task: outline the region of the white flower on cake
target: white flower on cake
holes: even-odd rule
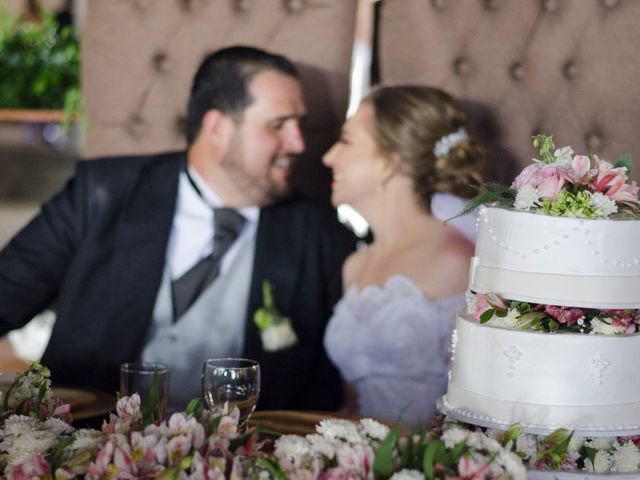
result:
[[[514,203],[514,208],[522,210],[528,210],[540,206],[540,202],[541,192],[535,187],[529,184],[526,184],[519,190],[516,196]]]
[[[631,440],[620,445],[616,445],[613,455],[613,460],[612,471],[619,472],[634,472],[640,470],[640,452]]]
[[[592,333],[598,334],[611,335],[624,335],[626,330],[625,326],[615,326],[602,320],[598,318],[593,318],[590,323]]]
[[[598,473],[602,473],[609,472],[611,468],[612,464],[612,460],[611,456],[608,452],[601,450],[596,452],[593,462],[588,457],[585,461],[585,466],[586,470],[591,472]]]
[[[603,217],[607,217],[612,214],[617,213],[618,209],[617,204],[616,206],[615,201],[601,192],[589,192],[591,199],[591,204],[598,210],[602,212],[601,215]]]

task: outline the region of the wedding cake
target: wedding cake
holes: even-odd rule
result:
[[[503,203],[479,207],[476,251],[470,268],[468,310],[458,315],[452,343],[452,362],[447,393],[439,401],[440,410],[454,420],[502,431],[517,423],[530,443],[540,446],[560,428],[571,432],[555,465],[533,464],[531,468],[577,471],[580,478],[592,478],[584,472],[598,472],[610,475],[640,470],[640,370],[635,366],[640,357],[640,249],[640,221],[638,214],[638,186],[628,180],[629,159],[622,157],[616,165],[593,156],[573,155],[571,148],[555,149],[550,136],[534,137],[534,145],[540,147],[542,158],[524,169],[509,189],[493,193]],[[521,455],[536,464],[535,451],[522,451]],[[566,473],[546,472],[551,476],[531,478],[563,478]]]

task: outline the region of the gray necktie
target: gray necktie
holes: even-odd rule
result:
[[[174,316],[174,321],[178,320],[182,315],[195,301],[211,282],[219,275],[221,262],[224,255],[235,241],[244,226],[246,219],[234,209],[226,208],[216,208],[214,212],[214,224],[215,228],[213,252],[208,256],[201,260],[179,278],[172,282],[172,289]]]

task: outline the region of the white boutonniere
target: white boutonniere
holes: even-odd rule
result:
[[[290,347],[297,343],[298,339],[296,334],[293,329],[289,318],[282,316],[275,306],[270,282],[266,279],[263,283],[263,306],[254,313],[254,321],[260,331],[264,350],[269,351],[276,351]]]

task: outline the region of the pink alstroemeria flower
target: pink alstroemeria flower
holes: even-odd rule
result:
[[[583,317],[584,313],[581,309],[577,308],[572,308],[552,306],[545,306],[545,312],[562,324],[566,324],[568,326],[575,324],[579,319]]]
[[[566,180],[573,184],[586,184],[590,183],[591,179],[595,175],[595,171],[590,170],[590,161],[588,156],[582,155],[575,155],[573,158],[568,169],[562,172]]]
[[[486,474],[490,472],[490,464],[477,462],[471,458],[462,455],[458,463],[458,472],[459,476],[454,478],[461,480],[483,480],[486,478]]]
[[[339,467],[334,467],[322,473],[318,478],[318,480],[353,480],[357,478],[352,476],[349,471],[343,468]]]
[[[608,196],[616,202],[629,203],[639,203],[638,196],[638,186],[635,181],[627,184],[627,169],[624,167],[615,167],[609,162],[605,160],[601,160],[596,156],[594,156],[598,173],[593,183],[592,187],[595,192],[600,192]]]
[[[42,454],[36,454],[28,460],[17,465],[10,465],[5,472],[6,478],[8,480],[21,480],[41,478],[52,478],[52,473],[49,464]]]

